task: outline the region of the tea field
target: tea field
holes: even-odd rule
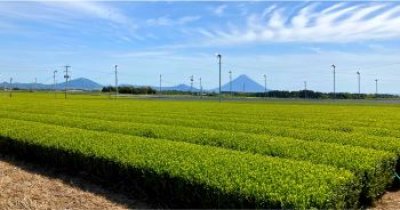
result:
[[[172,208],[290,208],[299,209],[320,208],[327,209],[358,208],[369,204],[379,198],[390,186],[399,185],[394,176],[400,169],[398,162],[400,155],[400,105],[379,103],[351,103],[338,101],[331,103],[268,100],[251,102],[247,101],[189,101],[146,99],[110,99],[106,96],[72,95],[66,101],[60,94],[56,98],[53,93],[16,93],[11,99],[4,93],[0,93],[0,152],[14,155],[40,164],[66,168],[71,171],[86,171],[106,181],[111,185],[123,185],[131,193]]]

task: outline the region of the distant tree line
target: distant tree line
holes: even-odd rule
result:
[[[253,93],[233,92],[232,95],[236,97],[258,97],[281,98],[297,98],[320,99],[334,99],[332,98],[341,99],[361,99],[384,98],[400,98],[400,96],[389,94],[366,94],[350,93],[342,92],[336,93],[335,97],[333,93],[327,93],[314,91],[310,90],[290,91],[273,90],[266,93],[263,92]],[[143,86],[139,87],[131,86],[122,86],[117,89],[120,94],[150,94],[159,94],[159,91],[149,86]],[[161,95],[189,95],[198,96],[200,95],[198,91],[191,92],[189,91],[163,90]],[[107,93],[116,91],[116,88],[113,86],[106,86],[108,87],[103,87],[102,92]],[[203,96],[216,96],[219,94],[215,92],[203,92]],[[232,93],[225,91],[224,90],[223,95],[228,96]]]
[[[267,93],[261,92],[263,93],[232,93],[235,95],[233,96],[251,97],[262,97],[285,98],[298,98],[321,99],[334,99],[332,98],[341,99],[359,99],[382,98],[399,98],[399,96],[388,94],[368,94],[348,93],[336,93],[335,97],[333,93],[326,93],[313,91],[309,90],[293,91],[284,91],[274,90],[272,91],[268,91]],[[224,94],[228,94],[230,93],[226,93]]]
[[[135,94],[133,95],[142,94],[153,94],[157,93],[157,91],[151,87],[147,86],[136,87],[132,86],[120,86],[122,87],[118,87],[118,92],[121,94]],[[102,87],[102,92],[106,93],[111,92],[115,92],[116,90],[117,89],[113,86]]]

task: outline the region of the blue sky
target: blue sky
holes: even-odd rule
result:
[[[263,85],[263,74],[268,75],[268,87],[272,89],[291,90],[303,89],[303,82],[307,81],[309,90],[332,91],[332,64],[337,65],[337,91],[350,92],[357,92],[357,71],[361,72],[362,92],[375,92],[375,78],[379,79],[380,92],[393,93],[400,93],[400,2],[349,2],[313,1],[277,2],[267,1],[245,2],[198,2],[178,1],[158,2],[72,1],[68,2],[52,1],[5,2],[0,1],[0,81],[8,80],[12,76],[16,82],[32,82],[36,76],[39,82],[52,83],[52,71],[59,70],[58,81],[62,80],[62,65],[71,64],[72,78],[85,77],[106,85],[114,83],[113,66],[118,63],[120,84],[157,85],[161,73],[166,87],[182,83],[189,83],[190,76],[194,74],[198,86],[198,78],[202,77],[204,89],[214,88],[218,85],[217,52],[223,54],[223,82],[227,82],[229,78],[228,72],[232,71],[234,77],[244,73]]]

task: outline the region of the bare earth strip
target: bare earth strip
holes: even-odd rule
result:
[[[111,193],[95,185],[88,183],[81,178],[71,177],[60,174],[55,174],[44,169],[39,169],[31,165],[12,160],[8,157],[4,157],[0,155],[0,209],[117,209],[140,208],[146,208],[146,205],[140,203],[121,195]]]
[[[400,192],[398,189],[397,191],[391,192],[386,192],[384,196],[378,201],[376,202],[374,207],[370,209],[377,210],[395,210],[400,209]]]

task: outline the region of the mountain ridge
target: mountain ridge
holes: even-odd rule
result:
[[[101,90],[103,86],[103,85],[100,84],[93,81],[89,79],[80,77],[81,78],[74,79],[69,81],[67,87],[69,88],[67,89],[88,90]],[[46,90],[54,89],[54,84],[33,83],[20,83],[16,82],[18,83],[12,83],[12,87],[15,88],[23,89]],[[56,84],[56,90],[60,90],[65,88],[65,82],[64,82]],[[0,84],[1,88],[6,88],[10,87],[8,82],[4,82]]]
[[[232,91],[235,92],[241,92],[250,93],[263,92],[265,91],[265,87],[261,85],[252,79],[248,76],[244,74],[243,74],[241,75],[240,75],[236,78],[232,80]],[[231,86],[230,82],[228,82],[221,87],[221,88],[223,92],[230,92],[230,86]],[[218,88],[216,88],[212,90],[214,91],[218,91]],[[267,91],[271,91],[269,90],[267,89]]]
[[[233,80],[232,81],[232,92],[244,92],[248,93],[261,92],[265,91],[264,87],[243,73]],[[85,90],[101,90],[104,86],[92,80],[85,78],[81,77],[76,79],[70,80],[68,83],[68,89]],[[30,83],[14,83],[11,85],[15,88],[30,90],[30,89],[37,90],[50,90],[54,89],[54,84]],[[175,91],[188,92],[192,90],[194,92],[198,92],[200,88],[193,87],[192,89],[189,85],[181,83],[175,86],[170,86],[162,87],[162,91]],[[230,92],[230,81],[221,87],[223,92]],[[63,90],[65,87],[65,82],[56,84],[56,90]],[[204,89],[204,92],[219,92],[219,87],[212,89]],[[0,88],[8,87],[10,83],[4,82],[0,84]],[[155,86],[149,86],[157,90],[159,90],[159,87]],[[123,86],[132,86],[127,84],[122,85]]]

